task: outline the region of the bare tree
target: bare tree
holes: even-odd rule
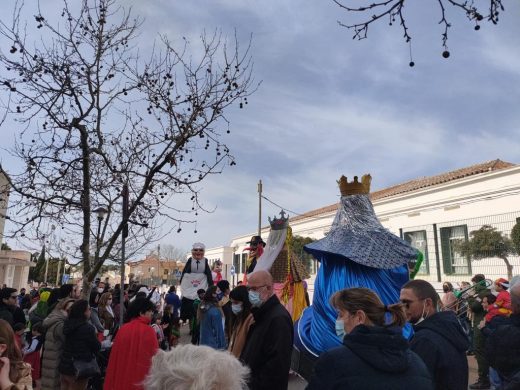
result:
[[[236,36],[230,45],[220,33],[202,35],[198,55],[188,55],[190,44],[186,39],[179,51],[164,35],[155,43],[147,57],[137,49],[136,40],[142,21],[131,16],[131,10],[118,6],[116,0],[82,0],[79,9],[73,10],[72,2],[64,0],[62,9],[58,10],[58,21],[50,22],[40,8],[34,19],[36,33],[29,34],[22,16],[22,6],[16,6],[11,24],[0,21],[0,33],[11,45],[9,52],[0,51],[0,63],[8,72],[2,81],[4,109],[20,130],[18,142],[10,152],[24,163],[25,169],[20,172],[9,172],[9,183],[12,189],[11,210],[12,236],[39,239],[48,232],[51,223],[61,229],[61,234],[76,240],[77,253],[84,270],[84,292],[88,292],[90,284],[105,260],[117,255],[123,230],[128,226],[130,242],[137,247],[151,239],[158,220],[167,218],[177,223],[179,232],[202,208],[198,184],[209,175],[219,173],[227,165],[236,165],[223,139],[229,131],[229,123],[224,113],[233,105],[242,108],[253,91],[249,46],[240,51]],[[125,182],[129,188],[128,214],[122,218],[122,189]],[[172,206],[171,198],[187,197],[188,207]],[[38,44],[28,45],[28,37],[34,42],[37,35]],[[96,223],[94,211],[100,212]]]
[[[163,245],[163,243],[160,248],[161,259],[162,258],[163,258],[167,260],[174,261],[183,260],[187,252],[187,251],[177,247],[171,244],[167,244]]]
[[[385,19],[391,27],[394,23],[399,23],[403,31],[403,36],[406,42],[410,42],[412,38],[406,23],[405,12],[405,0],[388,0],[380,2],[372,2],[366,1],[360,6],[351,6],[345,5],[345,2],[340,0],[333,0],[338,6],[347,11],[353,13],[362,14],[361,22],[349,24],[338,22],[341,26],[352,29],[354,33],[353,38],[359,40],[367,38],[368,29],[371,24]],[[450,55],[447,44],[448,38],[448,31],[451,26],[448,17],[448,13],[447,6],[453,6],[455,9],[465,13],[470,22],[475,24],[475,31],[480,29],[480,22],[487,20],[494,24],[498,24],[500,12],[504,10],[502,0],[489,0],[487,9],[483,10],[485,7],[481,5],[476,5],[474,0],[435,0],[439,8],[440,18],[439,23],[443,29],[441,37],[444,50],[442,54],[444,58],[448,58]],[[409,66],[415,66],[412,58]]]

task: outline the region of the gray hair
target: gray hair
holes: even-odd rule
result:
[[[249,374],[249,369],[227,351],[221,351],[205,346],[196,346],[187,344],[178,346],[167,352],[159,350],[153,358],[150,370],[144,382],[144,390],[161,390],[165,389],[188,390],[243,390],[247,389],[247,378]]]

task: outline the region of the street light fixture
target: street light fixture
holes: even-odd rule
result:
[[[101,224],[103,220],[108,212],[104,207],[101,206],[92,212],[96,213],[98,222],[98,226],[96,238],[96,262],[98,262],[101,239],[100,235],[101,229]]]

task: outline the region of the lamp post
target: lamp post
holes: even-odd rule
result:
[[[107,213],[107,210],[103,207],[101,206],[92,212],[96,213],[98,222],[97,232],[96,237],[96,244],[95,261],[97,262],[99,259],[99,254],[101,246],[101,236],[100,238],[101,230],[101,224]]]
[[[54,230],[55,232],[56,227],[55,225],[51,225],[51,230],[49,242],[49,245],[46,258],[46,262],[44,278],[44,281],[47,285],[48,276],[48,272],[51,248],[53,236]]]

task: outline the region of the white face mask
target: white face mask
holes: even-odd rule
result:
[[[105,288],[99,288],[96,290],[100,293],[103,293],[104,289]]]
[[[232,312],[236,315],[240,313],[241,311],[242,313],[242,304],[232,304],[231,309],[232,307]]]
[[[337,319],[335,322],[335,330],[336,334],[339,338],[343,339],[346,333],[345,334],[344,324],[344,320],[340,319]]]
[[[426,312],[425,314],[425,307],[426,301],[423,301],[423,308],[421,316],[415,323],[411,323],[414,325],[417,325],[424,321],[427,316],[428,316],[429,312]]]

